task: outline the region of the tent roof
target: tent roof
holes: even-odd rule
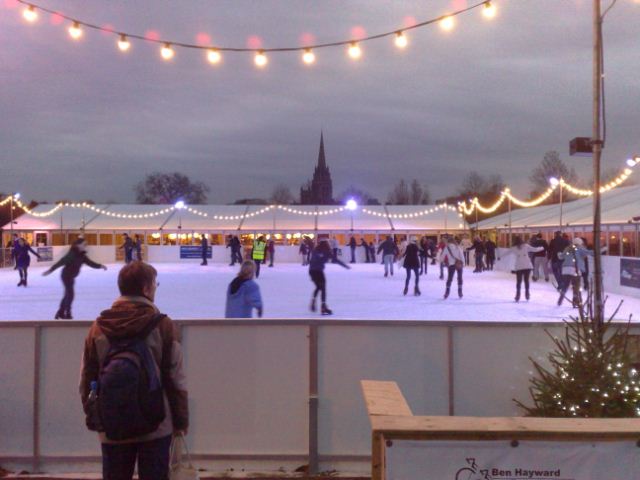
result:
[[[173,205],[116,205],[64,206],[48,216],[38,216],[51,210],[54,206],[43,204],[36,207],[31,215],[26,213],[17,218],[14,228],[21,230],[79,230],[84,226],[85,230],[124,230],[128,231],[143,230],[229,231],[233,230],[250,231],[261,231],[286,230],[295,231],[326,230],[387,231],[393,228],[397,230],[456,230],[465,228],[464,221],[453,206],[444,207],[411,205],[405,206],[371,206],[359,207],[353,212],[339,206],[308,206],[216,205],[196,205],[177,210]]]
[[[617,224],[628,223],[632,218],[640,215],[640,184],[626,187],[618,187],[601,195],[601,216],[603,224]],[[511,228],[538,227],[552,227],[559,226],[560,214],[560,204],[555,204],[512,210],[511,215]],[[593,223],[593,199],[588,197],[564,203],[562,207],[562,221],[564,225],[587,225]],[[505,213],[479,222],[479,229],[506,228],[509,224],[509,214]]]

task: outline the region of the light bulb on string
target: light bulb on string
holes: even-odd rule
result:
[[[362,55],[362,51],[360,47],[357,42],[352,42],[349,47],[348,52],[349,56],[353,59],[355,60],[359,59]]]
[[[268,62],[268,59],[264,52],[265,51],[259,50],[256,54],[254,60],[256,66],[260,68],[262,68],[266,66]]]
[[[219,64],[222,58],[221,53],[216,49],[209,49],[207,53],[207,58],[210,64]]]
[[[404,32],[400,31],[396,33],[395,40],[395,44],[397,48],[404,49],[408,44],[408,40]]]
[[[455,24],[455,18],[451,16],[447,16],[440,20],[440,26],[442,30],[446,31],[450,31],[454,28]]]
[[[165,43],[161,49],[161,55],[163,59],[168,60],[172,59],[174,56],[174,51],[169,43]]]
[[[23,15],[24,19],[31,23],[35,22],[38,18],[38,14],[35,7],[32,5],[28,5],[23,12]]]
[[[497,10],[495,6],[492,2],[488,1],[484,4],[484,8],[482,9],[482,13],[484,17],[488,19],[494,19],[497,13]]]
[[[70,26],[68,30],[69,34],[72,38],[76,40],[80,38],[80,36],[81,38],[83,33],[79,22],[75,21],[74,21],[72,25]]]
[[[306,64],[313,64],[315,61],[315,55],[311,49],[305,49],[304,53],[303,54],[303,62]]]
[[[127,35],[121,34],[118,41],[118,47],[120,51],[125,52],[129,50],[130,48],[130,43],[126,36]]]

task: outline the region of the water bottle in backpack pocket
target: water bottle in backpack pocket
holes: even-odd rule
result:
[[[163,316],[159,317],[140,336],[129,338],[108,339],[110,345],[99,375],[99,394],[97,398],[98,411],[102,429],[109,440],[126,440],[151,433],[157,429],[165,417],[164,394],[157,365],[146,343],[146,337],[157,325]]]

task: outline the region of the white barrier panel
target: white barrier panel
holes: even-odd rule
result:
[[[359,467],[364,473],[370,453],[370,432],[359,389],[360,379],[397,380],[418,413],[433,415],[520,415],[511,398],[529,401],[530,356],[546,365],[545,358],[553,343],[543,331],[561,332],[563,328],[557,325],[478,324],[427,322],[397,322],[285,320],[176,321],[182,332],[191,408],[190,450],[204,461],[223,454],[226,460],[217,467],[228,468],[240,459],[291,461],[301,466],[312,447],[308,439],[316,437],[323,468],[333,468],[347,456],[360,462]],[[99,456],[99,445],[94,434],[86,430],[78,392],[79,363],[89,322],[18,322],[0,324],[0,365],[7,366],[1,370],[0,409],[0,463],[29,469],[34,457],[44,471],[69,471],[73,466]],[[317,373],[318,431],[310,404],[316,397],[311,386]],[[310,328],[317,328],[318,342],[315,346]],[[34,415],[33,404],[40,405]]]
[[[522,441],[514,448],[509,441],[445,441],[429,440],[425,441],[395,440],[386,449],[387,470],[385,480],[500,480],[591,480],[637,478],[640,473],[640,458],[636,444],[632,441],[604,442],[578,442]]]

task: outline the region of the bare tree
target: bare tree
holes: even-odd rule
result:
[[[388,195],[387,203],[397,205],[406,205],[410,204],[410,190],[407,182],[402,178],[394,187],[392,191]]]
[[[167,173],[155,172],[146,176],[144,180],[138,183],[134,188],[138,203],[143,204],[171,204],[181,200],[189,204],[201,204],[207,201],[207,192],[209,192],[209,187],[201,182],[193,182],[185,175],[179,172]]]
[[[417,179],[413,179],[410,185],[410,200],[411,204],[418,205],[422,204],[422,205],[430,203],[430,195],[429,190],[427,186],[422,186]]]
[[[461,196],[470,197],[483,196],[488,190],[488,180],[476,171],[471,171],[464,177],[462,185],[458,190],[458,192]]]
[[[294,197],[289,187],[285,184],[277,184],[274,188],[270,198],[271,203],[275,204],[284,205],[289,205],[294,203]]]
[[[549,186],[549,180],[552,176],[558,179],[563,178],[565,182],[574,184],[578,181],[578,177],[573,167],[569,168],[560,158],[559,153],[555,151],[546,152],[542,161],[539,166],[534,169],[528,178],[532,183],[533,189],[532,194],[538,194],[545,191]]]

